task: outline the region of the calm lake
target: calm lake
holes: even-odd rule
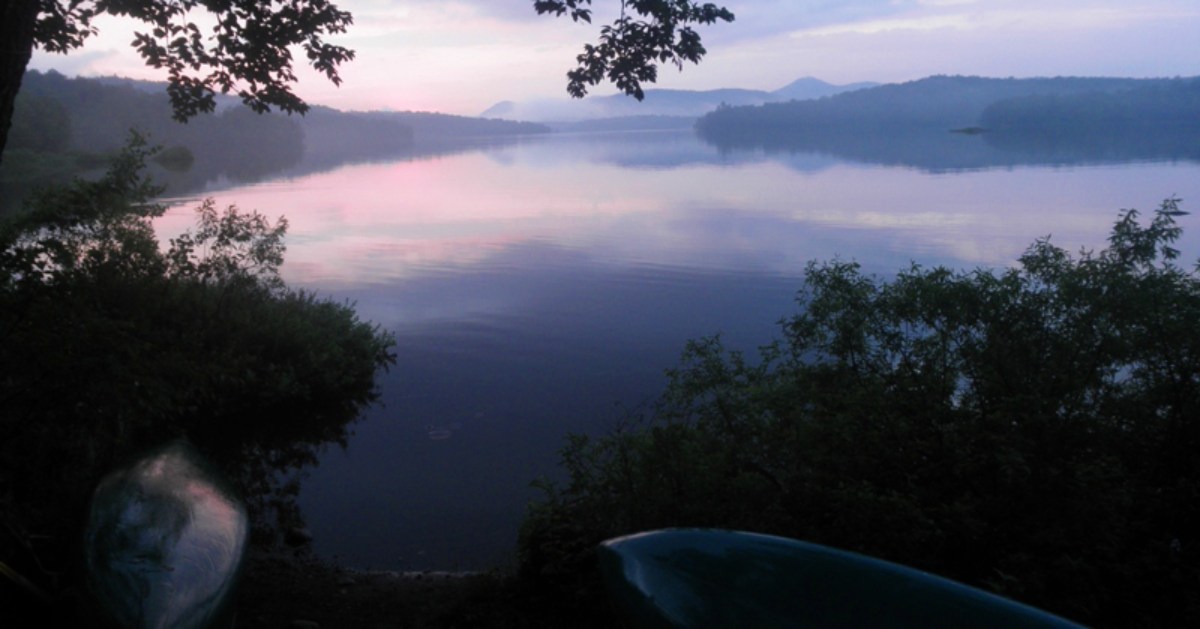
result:
[[[285,279],[292,285],[356,303],[360,315],[396,333],[398,365],[380,377],[381,402],[359,422],[346,450],[331,447],[303,485],[301,499],[319,554],[356,567],[397,570],[482,568],[509,565],[534,478],[556,475],[557,452],[567,432],[598,432],[655,397],[687,339],[718,333],[732,346],[750,350],[772,338],[778,320],[791,313],[807,261],[843,257],[883,276],[914,262],[963,268],[1009,266],[1034,239],[1046,236],[1067,249],[1101,248],[1121,207],[1151,212],[1165,196],[1178,195],[1184,210],[1200,210],[1200,165],[1195,161],[1044,160],[989,154],[980,137],[958,136],[966,162],[792,152],[722,151],[685,132],[644,132],[607,135],[552,135],[432,156],[354,165],[239,187],[217,186],[201,195],[290,221]],[[167,236],[191,225],[193,199],[181,199],[158,225]],[[1185,261],[1200,256],[1200,220],[1183,216]]]

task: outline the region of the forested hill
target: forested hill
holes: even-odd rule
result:
[[[1115,98],[1118,93],[1144,89],[1168,89],[1177,79],[1063,78],[1004,79],[955,76],[935,76],[911,82],[885,85],[813,100],[740,107],[723,107],[701,118],[696,127],[704,137],[720,143],[755,144],[771,138],[804,137],[852,133],[857,134],[882,132],[903,129],[909,131],[920,129],[950,130],[983,126],[981,118],[988,108],[1003,101],[1015,102],[1029,98],[1072,97],[1076,104],[1105,95]]]
[[[1096,133],[1110,133],[1115,129],[1143,133],[1154,132],[1193,131],[1200,128],[1200,77],[1153,83],[1120,92],[1086,93],[1061,93],[1039,94],[1003,100],[988,106],[980,115],[979,126],[990,131],[1005,134],[1056,136]]]
[[[42,182],[73,175],[79,155],[111,154],[126,143],[131,129],[136,129],[153,143],[173,150],[175,171],[155,174],[175,192],[191,191],[221,177],[236,182],[256,181],[291,168],[318,169],[342,163],[396,157],[414,153],[449,150],[446,146],[477,142],[484,137],[511,138],[518,135],[550,131],[542,125],[418,112],[344,112],[314,105],[306,116],[256,114],[231,97],[219,97],[218,113],[197,116],[184,125],[173,120],[164,84],[118,78],[69,78],[56,72],[28,71],[16,103],[7,151],[23,156],[18,160],[5,160],[0,182],[8,189],[15,185]]]
[[[131,129],[136,129],[159,145],[188,147],[197,157],[226,153],[233,147],[252,153],[260,153],[263,160],[299,158],[303,150],[303,135],[295,121],[283,116],[259,116],[244,108],[230,108],[216,115],[198,116],[185,125],[174,121],[164,87],[155,93],[146,89],[144,83],[122,82],[111,80],[66,77],[56,72],[28,71],[24,77],[13,117],[8,149],[47,152],[70,150],[103,153],[115,151],[126,143]]]

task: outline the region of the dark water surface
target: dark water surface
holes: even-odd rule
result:
[[[1068,249],[1101,248],[1119,209],[1135,207],[1148,213],[1170,194],[1184,198],[1183,210],[1200,211],[1200,165],[1191,161],[1070,164],[1012,160],[997,168],[974,168],[980,148],[970,144],[972,163],[856,162],[818,153],[721,152],[683,132],[599,136],[560,135],[426,158],[367,164],[213,192],[218,202],[287,217],[291,225],[284,276],[293,285],[356,302],[361,315],[395,332],[399,364],[381,378],[382,404],[367,413],[345,451],[332,447],[305,483],[301,498],[319,552],[353,566],[386,569],[473,569],[509,563],[533,478],[556,473],[557,451],[568,431],[600,432],[624,413],[653,398],[687,339],[720,332],[732,346],[750,349],[771,339],[779,319],[791,313],[806,261],[841,256],[883,275],[915,261],[964,267],[1010,265],[1034,239],[1046,236]],[[188,227],[191,205],[181,203],[159,225],[165,236]],[[1200,224],[1185,216],[1184,258],[1200,255]]]

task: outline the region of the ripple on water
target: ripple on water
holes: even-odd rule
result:
[[[442,427],[437,427],[430,425],[425,428],[430,439],[437,441],[449,439],[453,435],[453,431],[451,429]]]

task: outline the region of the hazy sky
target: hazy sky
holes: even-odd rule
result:
[[[709,54],[699,66],[661,69],[659,87],[689,89],[728,87],[775,89],[803,76],[812,76],[835,83],[862,81],[898,82],[940,73],[997,76],[1099,75],[1141,77],[1199,75],[1200,66],[1200,0],[735,0],[723,3],[738,17],[735,22],[701,29]],[[341,0],[337,5],[356,16],[350,32],[334,40],[356,50],[359,57],[341,70],[345,83],[338,89],[312,72],[301,72],[300,95],[310,101],[345,109],[433,110],[474,116],[498,101],[544,97],[565,98],[565,74],[584,43],[595,40],[601,20],[620,4],[615,0],[595,0],[597,24],[589,25],[534,14],[531,0]],[[54,69],[69,75],[121,75],[152,80],[164,77],[143,65],[129,44],[138,25],[130,20],[106,19],[98,24],[102,32],[83,49],[66,56],[35,53],[31,68]]]

